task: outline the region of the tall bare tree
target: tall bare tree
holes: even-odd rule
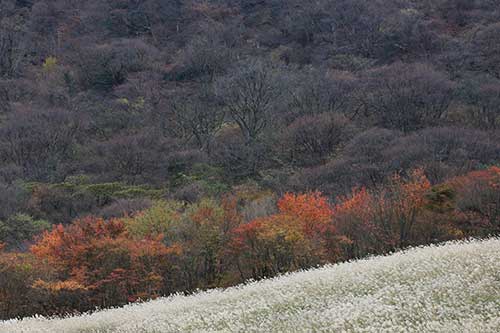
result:
[[[216,93],[227,110],[233,121],[239,126],[247,143],[254,141],[272,121],[274,115],[273,110],[273,106],[282,93],[279,80],[280,72],[278,67],[260,60],[250,60],[250,61],[238,64],[234,71],[218,80],[215,85]]]

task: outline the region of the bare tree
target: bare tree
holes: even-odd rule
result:
[[[22,23],[16,18],[5,18],[0,20],[0,77],[4,77],[11,78],[18,74],[24,58],[24,44],[26,41],[24,34]]]
[[[38,180],[49,180],[53,177],[62,177],[64,173],[64,164],[72,160],[75,156],[75,147],[83,125],[82,120],[66,111],[58,110],[53,110],[38,112],[29,108],[12,114],[0,127],[0,152],[5,162],[10,163],[20,168],[26,178]]]
[[[355,132],[355,128],[346,117],[336,114],[324,113],[313,116],[305,116],[298,118],[290,125],[285,129],[283,139],[284,147],[290,147],[289,150],[290,159],[298,165],[313,165],[323,161],[338,150],[342,143],[346,142],[351,139]]]
[[[363,92],[359,95],[364,107],[365,113],[376,126],[400,130],[406,132],[417,130],[429,125],[436,125],[446,112],[453,97],[454,84],[443,74],[424,64],[409,64],[397,63],[391,66],[387,66],[368,72],[367,85]]]
[[[351,104],[353,103],[352,94],[355,89],[355,78],[350,74],[343,72],[330,72],[323,69],[317,69],[309,67],[293,76],[289,86],[291,101],[291,106],[295,111],[301,115],[312,115],[326,112],[343,113],[355,112],[355,106]]]
[[[497,80],[489,80],[484,78],[480,80],[467,81],[462,90],[461,96],[465,103],[469,104],[472,108],[472,119],[466,121],[472,120],[473,125],[477,126],[484,129],[498,129],[500,126],[500,82]]]
[[[472,44],[472,49],[473,59],[470,60],[474,65],[475,69],[479,69],[500,80],[500,23],[495,23],[490,25],[489,25],[482,29],[476,34]]]
[[[238,27],[231,26],[225,26],[214,21],[203,22],[197,30],[199,30],[195,37],[190,40],[178,55],[177,60],[180,66],[178,75],[185,78],[196,78],[206,76],[211,82],[216,76],[223,75],[230,64],[234,62],[236,54],[234,48],[240,42],[238,38],[240,33]]]
[[[4,112],[9,110],[10,108],[10,101],[9,94],[7,86],[8,82],[2,81],[0,81],[0,112]]]
[[[282,93],[280,87],[280,82],[279,77],[280,73],[279,68],[271,64],[258,60],[250,60],[250,61],[238,64],[234,71],[227,75],[217,80],[215,84],[216,93],[227,110],[233,121],[238,125],[242,132],[247,143],[254,141],[271,122],[273,118],[273,106]]]
[[[208,96],[193,96],[176,98],[171,103],[169,112],[167,115],[167,121],[170,129],[174,130],[177,137],[183,138],[187,142],[194,139],[198,148],[209,152],[211,143],[214,135],[221,129],[224,121],[224,113],[222,109],[219,105],[215,105],[209,100]]]
[[[148,128],[134,135],[116,135],[108,141],[95,143],[92,148],[96,153],[97,158],[93,161],[89,161],[88,167],[100,171],[101,176],[106,179],[117,179],[138,184],[148,182],[158,182],[164,180],[168,173],[169,164],[168,160],[168,156],[176,147],[176,143],[174,140],[163,138],[156,133],[154,129]]]

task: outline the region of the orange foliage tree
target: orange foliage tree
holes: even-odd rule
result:
[[[91,298],[91,304],[102,306],[118,305],[141,298],[152,298],[172,290],[172,286],[166,284],[172,269],[172,257],[180,252],[178,246],[166,247],[162,242],[162,235],[141,240],[132,239],[128,234],[122,221],[116,219],[108,221],[97,218],[89,217],[75,222],[67,227],[59,225],[49,232],[45,232],[31,249],[32,253],[39,258],[44,260],[57,269],[59,278],[55,281],[38,281],[37,287],[53,290],[57,290],[63,287],[86,290]]]
[[[456,193],[456,210],[457,222],[467,235],[475,235],[479,229],[482,235],[493,234],[500,232],[500,167],[494,166],[487,169],[471,172],[464,176],[454,178],[447,183]]]
[[[380,252],[384,245],[383,236],[380,229],[375,223],[376,209],[376,197],[363,187],[359,189],[354,189],[352,194],[347,197],[340,198],[339,203],[334,207],[333,224],[337,233],[335,238],[336,243],[329,246],[337,246],[341,248],[343,258],[358,258],[370,253]]]
[[[54,273],[52,267],[41,262],[29,253],[24,253],[4,252],[0,251],[0,320],[21,316],[26,316],[38,314],[51,314],[58,310],[63,311],[70,311],[72,307],[66,306],[62,298],[68,296],[60,294],[58,298],[53,298],[43,290],[39,290],[32,285],[39,279],[50,279]],[[72,295],[74,299],[78,299],[81,295],[77,293]]]
[[[369,191],[364,188],[354,190],[352,195],[341,199],[334,209],[333,220],[337,230],[338,244],[343,248],[345,257],[349,258],[362,256],[371,253],[377,253],[405,246],[410,245],[414,230],[421,214],[424,210],[427,202],[426,194],[432,186],[421,169],[415,169],[406,179],[397,174],[391,177],[386,187],[378,191]]]
[[[322,232],[331,220],[333,211],[332,207],[324,196],[319,192],[313,192],[309,193],[301,194],[286,193],[278,202],[279,215],[284,216],[292,217],[297,224],[300,225],[304,234],[311,237],[318,232]]]
[[[408,178],[404,179],[397,173],[391,179],[387,188],[382,195],[385,201],[382,207],[383,211],[379,220],[386,235],[387,239],[395,240],[396,246],[400,247],[410,245],[411,234],[418,219],[419,215],[423,210],[426,203],[426,194],[432,186],[422,170],[423,169],[415,169],[410,174]]]
[[[233,230],[233,238],[229,248],[230,252],[236,257],[237,266],[243,278],[247,275],[247,271],[251,269],[250,275],[254,278],[272,275],[277,273],[309,266],[322,262],[325,258],[323,235],[329,226],[333,210],[327,199],[317,192],[302,194],[296,194],[286,193],[278,202],[278,213],[273,215],[256,219],[247,224],[241,225]]]

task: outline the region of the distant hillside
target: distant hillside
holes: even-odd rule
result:
[[[348,194],[352,187],[377,186],[394,173],[422,166],[435,183],[499,162],[500,46],[500,12],[497,0],[287,0],[81,0],[5,0],[0,2],[0,220],[4,221],[20,213],[52,223],[67,223],[86,214],[117,215],[146,207],[154,192],[193,202],[205,196],[218,196],[222,190],[250,182],[277,192],[319,190],[331,196]],[[120,187],[134,186],[127,196],[114,192],[104,197],[85,190],[88,186],[120,182]]]
[[[255,282],[226,290],[214,290],[190,296],[175,296],[154,301],[72,318],[50,320],[39,318],[0,323],[0,332],[10,333],[25,332],[194,332],[224,331],[231,332],[290,332],[323,331],[370,332],[498,332],[500,328],[500,239],[494,238],[488,240],[450,243],[444,245],[415,248],[387,256],[340,264],[287,275],[272,279]]]

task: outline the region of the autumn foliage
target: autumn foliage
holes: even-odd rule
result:
[[[278,213],[251,221],[250,223],[241,225],[233,231],[233,237],[230,247],[232,255],[236,257],[236,262],[242,277],[248,277],[257,278],[308,266],[325,261],[324,244],[324,235],[329,228],[333,210],[327,199],[317,192],[302,194],[287,193],[277,203]],[[245,272],[244,267],[250,267],[251,271]]]
[[[463,229],[465,230],[467,234],[472,234],[476,233],[478,229],[481,229],[483,234],[499,233],[500,229],[500,167],[495,166],[485,170],[471,172],[465,176],[457,177],[448,182],[448,186],[453,189],[456,193],[457,214]]]
[[[66,226],[58,225],[38,236],[28,253],[15,253],[0,249],[0,310],[3,318],[39,313],[48,314],[86,311],[98,307],[114,306],[183,291],[232,285],[248,279],[256,279],[327,263],[394,251],[401,248],[466,237],[498,234],[500,222],[500,168],[493,167],[453,178],[441,184],[432,185],[421,168],[406,174],[396,174],[387,179],[384,186],[376,188],[356,187],[349,196],[329,198],[319,192],[287,193],[278,198],[272,193],[253,190],[241,190],[224,196],[219,200],[206,198],[191,204],[175,201],[158,200],[148,209],[120,219],[91,217],[76,220]]]
[[[105,221],[98,218],[86,218],[75,222],[67,228],[59,225],[49,232],[45,232],[31,249],[33,254],[58,270],[57,280],[47,281],[38,280],[34,287],[43,288],[56,292],[61,289],[78,290],[84,291],[89,303],[100,306],[106,306],[112,304],[121,304],[143,298],[151,298],[171,291],[163,282],[171,269],[170,258],[180,253],[180,248],[176,246],[167,247],[163,244],[161,236],[145,238],[141,240],[134,240],[128,233],[123,222],[118,220]]]
[[[302,228],[303,233],[311,237],[316,233],[322,231],[331,220],[333,212],[332,208],[325,197],[319,192],[312,192],[314,193],[302,194],[298,194],[286,193],[278,202],[278,208],[281,215],[293,217],[298,225]]]

